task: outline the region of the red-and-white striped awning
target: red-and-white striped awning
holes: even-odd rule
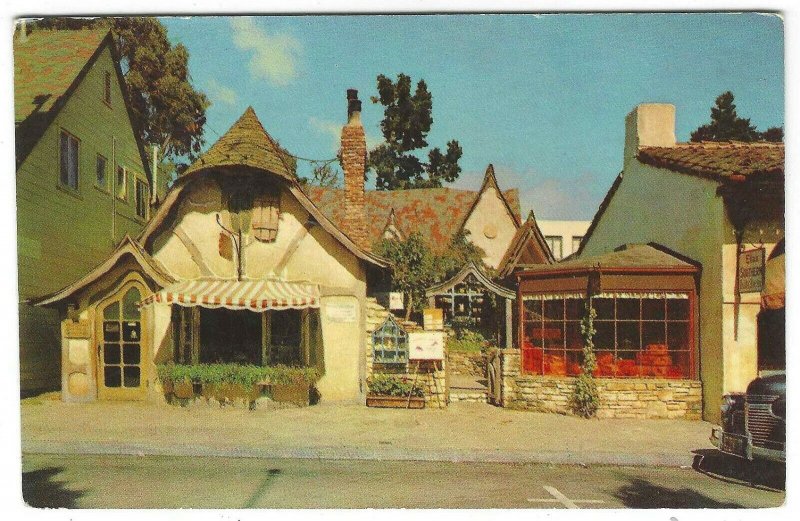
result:
[[[315,284],[274,280],[237,280],[202,279],[177,282],[149,296],[141,302],[142,306],[154,303],[175,304],[188,307],[197,306],[209,308],[223,308],[235,310],[250,310],[254,311],[290,309],[319,308],[319,287]]]

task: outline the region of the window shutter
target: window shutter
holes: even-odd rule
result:
[[[258,240],[264,242],[271,242],[275,241],[277,235],[280,212],[279,199],[278,192],[274,193],[268,193],[259,195],[255,199],[253,207],[252,224],[251,224],[253,236]]]

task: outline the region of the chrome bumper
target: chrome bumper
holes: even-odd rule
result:
[[[710,439],[711,443],[721,451],[721,452],[749,460],[757,459],[761,459],[785,463],[785,450],[771,449],[753,445],[751,436],[748,434],[743,435],[730,433],[725,433],[721,427],[716,426],[712,428]]]

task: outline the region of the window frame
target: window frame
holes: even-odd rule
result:
[[[112,97],[111,93],[112,87],[112,73],[109,71],[105,71],[103,78],[103,92],[102,101],[110,108],[112,105]]]
[[[134,176],[134,188],[135,210],[136,216],[140,219],[145,221],[148,219],[149,209],[149,187],[147,182],[143,180],[138,176]],[[143,187],[142,195],[140,194],[139,187]],[[141,204],[142,213],[139,212]],[[143,201],[139,199],[142,197]]]
[[[104,192],[109,193],[108,159],[102,154],[98,153],[96,154],[95,173],[95,187],[96,187]],[[100,174],[99,163],[102,159],[103,163],[103,175],[104,179],[103,183],[99,182],[98,174]]]
[[[128,181],[128,169],[121,165],[117,163],[115,174],[115,197],[121,201],[128,202],[129,198]],[[123,175],[123,181],[121,184],[119,181],[119,172],[122,171]]]
[[[75,193],[79,193],[80,183],[80,158],[81,140],[75,135],[63,128],[60,127],[58,147],[58,186],[71,192]],[[69,172],[67,172],[67,183],[64,182],[64,178],[63,147],[64,137],[67,137],[67,144],[68,148],[71,143],[75,142],[75,186],[69,185]]]
[[[577,252],[584,237],[583,235],[573,235],[572,238],[572,253],[573,253]]]
[[[553,255],[553,256],[557,261],[563,258],[564,245],[563,236],[559,235],[546,235],[545,240]],[[550,242],[555,240],[558,240],[559,250],[558,254],[554,251],[553,244]]]
[[[596,371],[595,376],[606,378],[672,379],[696,379],[695,303],[696,293],[684,290],[660,290],[656,291],[610,291],[604,296],[594,297],[612,300],[613,317],[599,316],[594,321],[596,331],[602,326],[611,325],[612,346],[598,345],[598,338],[595,334],[595,353],[598,357],[604,354],[611,355],[611,374],[600,374]],[[568,346],[568,326],[578,324],[579,331],[580,319],[569,318],[567,300],[586,298],[564,293],[560,298],[553,295],[531,294],[521,301],[522,373],[559,377],[575,377],[575,362],[580,366],[582,350],[582,338],[580,345],[573,347]],[[638,342],[635,348],[623,350],[620,346],[620,326],[630,326],[634,324],[638,332]],[[620,318],[619,300],[638,300],[636,317]],[[645,301],[663,301],[663,315],[656,318],[645,318]],[[663,329],[663,339],[658,342],[645,342],[646,335],[645,331],[648,324],[659,324]],[[636,374],[619,374],[619,360],[631,359],[621,355],[634,354]],[[678,337],[685,338],[683,347],[674,349],[670,341],[670,326],[679,328],[682,333],[675,330]],[[670,314],[670,304],[672,300],[687,303],[679,318],[673,318]],[[663,364],[667,370],[655,368],[655,363],[644,364],[643,359],[669,356],[669,364]],[[562,318],[557,318],[548,312],[546,302],[561,301]],[[550,346],[548,336],[560,337],[560,346]],[[657,353],[651,346],[666,345],[666,353]],[[558,366],[562,366],[557,372],[550,367],[559,356]],[[540,338],[535,338],[527,332],[541,330]],[[668,294],[681,294],[681,298],[668,298]],[[643,294],[661,294],[659,298],[648,297]],[[678,377],[671,372],[674,368],[681,373]],[[526,354],[525,349],[539,351]],[[527,302],[537,302],[531,306]]]

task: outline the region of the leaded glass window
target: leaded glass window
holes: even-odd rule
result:
[[[408,360],[408,334],[396,321],[392,315],[389,315],[380,327],[372,333],[373,351],[373,357],[374,363],[385,364],[405,364]]]

